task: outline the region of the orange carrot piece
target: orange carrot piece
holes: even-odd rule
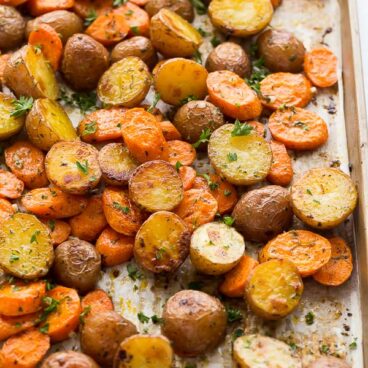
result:
[[[72,235],[86,241],[91,241],[95,240],[104,228],[106,227],[107,223],[103,210],[101,196],[97,195],[90,197],[86,208],[78,215],[70,219],[69,222],[71,229]]]
[[[180,133],[177,129],[170,121],[165,120],[163,121],[159,121],[159,124],[162,130],[162,132],[164,136],[167,141],[174,140],[181,140],[181,138],[182,138]]]
[[[0,0],[0,5],[4,5],[11,6],[15,7],[20,5],[28,1],[29,0]]]
[[[332,250],[331,258],[328,263],[318,270],[313,276],[314,280],[324,285],[329,286],[338,286],[342,284],[347,281],[350,277],[352,273],[353,269],[353,262],[351,250],[344,240],[340,237],[328,238],[331,244]]]
[[[224,179],[219,176],[213,173],[210,177],[210,181],[209,186],[210,192],[216,200],[218,204],[218,213],[222,214],[226,213],[233,209],[238,200],[237,192],[235,187]]]
[[[66,222],[61,220],[45,219],[40,220],[49,228],[51,240],[54,247],[58,245],[67,240],[71,232],[71,228],[69,224]]]
[[[274,9],[275,9],[281,5],[282,0],[271,0],[272,5]]]
[[[78,15],[83,18],[86,18],[94,12],[98,15],[100,15],[104,13],[106,13],[112,10],[113,0],[75,0],[75,2],[73,8],[74,12]]]
[[[131,0],[131,2],[139,6],[143,6],[147,4],[149,0]]]
[[[244,254],[239,263],[230,271],[226,274],[224,279],[219,287],[219,291],[224,295],[231,297],[244,297],[245,285],[246,283],[251,271],[260,263],[251,257]]]
[[[251,121],[246,123],[249,125],[250,125],[259,136],[264,137],[266,136],[266,132],[265,125],[260,122],[256,121]]]
[[[40,313],[33,313],[35,314],[30,314],[22,316],[14,317],[0,316],[0,342],[8,338],[21,332],[29,329],[35,326],[40,316]]]
[[[87,316],[91,313],[98,313],[104,311],[114,310],[114,306],[112,301],[111,299],[106,292],[100,289],[97,289],[90,292],[84,297],[82,299],[81,306],[83,311],[85,311],[88,307],[89,311],[87,315]]]
[[[108,227],[101,234],[97,240],[96,245],[96,250],[101,254],[102,260],[103,265],[109,267],[121,264],[130,260],[133,255],[134,237],[122,235],[113,230],[112,228]]]
[[[65,10],[73,7],[74,5],[74,0],[28,0],[28,5],[32,16],[37,16],[50,12],[57,10]]]
[[[196,172],[192,167],[188,166],[181,166],[178,171],[178,173],[183,183],[183,188],[184,190],[188,190],[191,189],[194,183],[196,176]]]
[[[50,347],[50,337],[42,333],[37,329],[33,328],[18,335],[12,336],[5,342],[0,351],[1,360],[0,361],[1,367],[12,368],[36,368],[45,356]]]
[[[4,71],[8,61],[11,55],[12,54],[2,54],[4,55],[0,55],[0,85],[5,82],[4,79]]]
[[[205,178],[201,176],[197,176],[194,181],[192,187],[192,189],[197,189],[206,190],[204,191],[210,192],[210,188],[209,187],[208,182]]]
[[[0,198],[0,227],[1,225],[1,224],[12,216],[15,212],[15,210],[10,202],[5,199]]]
[[[335,54],[329,49],[325,47],[316,48],[305,54],[304,63],[304,70],[306,74],[309,79],[315,86],[320,87],[330,87],[337,83],[338,78],[337,73],[337,58]]]
[[[11,172],[0,169],[0,197],[4,197],[8,198],[13,199],[19,198],[21,196],[24,189],[24,183],[20,180],[12,173]]]
[[[280,142],[274,141],[272,140],[270,143],[272,154],[272,164],[269,172],[267,178],[268,181],[276,185],[285,186],[289,185],[293,177],[293,173],[292,162],[284,144]]]
[[[175,166],[179,161],[183,165],[188,165],[186,166],[192,165],[196,158],[196,151],[191,144],[184,141],[178,140],[174,140],[167,142],[168,146],[168,160],[170,164]]]

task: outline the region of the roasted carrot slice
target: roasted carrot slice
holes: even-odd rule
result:
[[[113,0],[75,0],[75,2],[73,8],[74,12],[78,15],[83,18],[86,18],[95,13],[99,15],[106,13],[112,10]]]
[[[183,188],[184,190],[188,190],[192,188],[193,184],[197,174],[196,173],[196,172],[192,167],[188,166],[181,166],[178,171],[180,177],[183,183]]]
[[[170,121],[164,120],[163,121],[159,121],[159,124],[161,128],[162,132],[164,136],[167,141],[174,140],[181,140],[181,135],[179,131],[177,129]]]
[[[63,10],[67,9],[72,8],[74,4],[74,0],[28,0],[28,5],[32,16],[37,16],[50,12],[57,10]]]
[[[15,176],[22,181],[27,187],[32,189],[42,187],[48,185],[48,181],[45,170],[45,163],[44,165],[45,156],[43,152],[29,142],[25,141],[18,141],[6,149],[5,150],[5,162]]]
[[[246,123],[249,125],[250,125],[259,136],[264,137],[266,136],[266,132],[265,125],[260,122],[256,121],[250,121]]]
[[[16,213],[15,212],[15,210],[11,203],[5,199],[0,198],[0,226],[2,222],[10,218],[12,214]]]
[[[229,297],[244,297],[245,285],[246,283],[251,271],[259,264],[258,261],[249,256],[245,255],[241,259],[239,263],[230,271],[226,274],[224,280],[219,287],[219,291],[223,294]]]
[[[210,190],[208,182],[205,178],[201,176],[197,176],[194,181],[192,187],[192,189],[199,189],[204,190],[210,192]]]
[[[313,84],[318,87],[329,87],[334,85],[337,81],[337,58],[333,52],[329,49],[325,47],[316,48],[305,54],[304,63],[304,70],[307,76]]]
[[[133,255],[134,237],[123,235],[116,232],[112,228],[108,227],[101,234],[97,240],[96,245],[96,250],[101,254],[102,260],[103,265],[110,267],[124,263],[131,259]]]
[[[183,165],[188,165],[186,166],[192,165],[196,158],[196,152],[192,145],[184,141],[178,140],[172,140],[167,143],[168,145],[168,160],[171,164],[175,166],[179,161]]]
[[[4,197],[8,198],[13,199],[19,198],[21,196],[24,189],[24,183],[20,180],[12,173],[11,172],[0,169],[0,197]]]
[[[30,314],[22,316],[14,317],[0,316],[0,342],[8,338],[21,332],[29,329],[35,326],[40,317],[40,313],[33,313],[35,314]]]
[[[301,74],[296,74],[279,72],[271,74],[261,81],[260,85],[260,89],[262,97],[262,104],[271,109],[275,110],[284,107],[289,107],[293,106],[298,107],[304,107],[309,103],[312,97],[311,84],[308,79]]]
[[[272,162],[270,170],[266,179],[273,184],[277,185],[286,186],[290,183],[293,177],[293,172],[291,159],[288,153],[284,144],[280,142],[274,141],[272,140],[270,143],[272,154]]]
[[[233,209],[233,208],[237,202],[238,198],[237,192],[235,187],[224,179],[219,176],[213,173],[210,177],[209,188],[212,195],[216,200],[218,204],[218,213],[222,214],[226,213]]]
[[[288,149],[301,150],[312,150],[318,148],[326,142],[328,138],[328,130],[327,125],[323,119],[313,112],[311,111],[300,108],[289,108],[280,110],[274,112],[269,119],[268,127],[270,130],[273,138],[278,141],[283,143]]]
[[[51,240],[54,246],[54,247],[58,245],[67,240],[71,232],[71,228],[69,224],[66,222],[61,220],[45,219],[40,220],[49,228]]]
[[[149,0],[131,0],[131,2],[139,6],[143,6],[147,4]]]
[[[105,311],[114,310],[114,306],[112,301],[111,299],[106,292],[100,289],[96,289],[96,290],[89,292],[86,296],[82,298],[81,307],[82,305],[82,311],[89,310],[87,316],[91,313],[97,313],[103,311]]]
[[[4,5],[11,6],[15,7],[20,5],[28,1],[29,0],[0,0],[0,5]]]
[[[331,258],[328,263],[318,270],[313,276],[314,280],[324,285],[329,286],[338,286],[342,284],[347,281],[350,277],[352,273],[353,269],[353,263],[351,249],[341,237],[328,238],[331,244],[332,250]]]

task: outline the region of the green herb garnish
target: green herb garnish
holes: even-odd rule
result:
[[[152,113],[153,111],[160,99],[160,95],[159,93],[155,93],[154,98],[152,103],[147,110],[147,112]]]
[[[96,121],[92,121],[89,123],[85,124],[84,131],[83,129],[82,136],[93,134],[97,131],[97,123]]]
[[[30,111],[32,109],[34,101],[32,97],[28,97],[22,96],[17,100],[14,100],[12,103],[14,107],[10,114],[11,117],[19,117],[24,115]]]
[[[143,275],[141,272],[134,264],[131,263],[127,265],[128,276],[134,281],[141,279],[142,279]]]
[[[227,318],[228,322],[232,323],[243,318],[243,316],[240,310],[232,306],[228,306],[227,308],[226,306]]]
[[[230,152],[227,154],[227,158],[229,162],[232,162],[237,161],[237,154],[234,152]]]
[[[81,161],[76,161],[76,165],[79,171],[80,171],[84,174],[87,175],[89,171],[88,162],[89,161],[85,160],[84,163],[79,162]]]
[[[141,323],[148,323],[150,320],[151,319],[144,314],[145,313],[139,312],[137,315],[138,318]]]
[[[125,214],[128,214],[130,212],[130,208],[126,206],[123,206],[119,203],[114,201],[113,204],[113,208],[114,208]]]
[[[204,3],[200,0],[191,0],[191,2],[193,6],[196,10],[199,15],[203,15],[206,14],[207,9]]]
[[[305,321],[307,325],[312,325],[314,322],[314,316],[313,312],[308,312],[305,316]]]
[[[234,218],[228,215],[225,215],[223,218],[223,222],[228,226],[232,226],[235,220]]]
[[[41,232],[40,230],[36,230],[32,235],[30,241],[31,243],[35,242],[38,243],[37,237]]]
[[[242,124],[237,118],[234,124],[234,127],[231,133],[231,136],[242,136],[249,135],[252,131],[253,129],[254,128],[246,123],[244,123]]]
[[[90,9],[90,10],[87,15],[87,16],[84,21],[84,25],[87,27],[93,23],[97,18],[98,16],[95,10],[96,9]]]
[[[206,128],[204,131],[203,129],[200,135],[199,140],[192,145],[194,148],[198,148],[201,144],[209,142],[209,138],[210,138],[212,132],[211,131],[209,128]]]

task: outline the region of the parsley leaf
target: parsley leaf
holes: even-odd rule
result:
[[[32,235],[30,241],[31,243],[35,242],[38,243],[37,237],[40,233],[40,230],[36,230]]]
[[[228,226],[232,226],[235,220],[234,218],[228,215],[225,215],[223,218],[223,222]]]
[[[130,210],[130,208],[126,206],[123,206],[119,203],[114,201],[113,204],[113,208],[114,208],[125,214],[128,214]]]
[[[11,117],[19,117],[25,115],[29,111],[32,109],[34,101],[32,97],[28,97],[22,96],[17,100],[14,100],[12,103],[14,107],[10,114]]]
[[[242,336],[244,335],[244,331],[240,328],[236,328],[238,329],[234,330],[232,337],[233,341],[237,339],[237,338]]]
[[[224,196],[227,197],[231,195],[233,193],[229,190],[225,189],[224,192]]]
[[[212,132],[211,131],[209,128],[206,128],[204,131],[203,129],[200,135],[199,140],[193,144],[191,145],[195,148],[198,148],[201,144],[209,142],[209,138],[210,138]]]
[[[163,322],[163,318],[158,317],[157,315],[153,315],[152,317],[151,315],[151,319],[154,324],[161,324]]]
[[[292,124],[294,125],[292,126],[301,128],[306,131],[309,131],[309,128],[307,124],[301,121],[297,121]]]
[[[128,0],[114,0],[113,3],[113,7],[118,7],[125,4],[127,1]]]
[[[92,9],[88,12],[87,16],[84,21],[84,25],[87,27],[95,21],[98,16],[95,10],[96,9]]]
[[[133,34],[136,35],[140,35],[139,27],[137,26],[131,26],[130,28]]]
[[[40,326],[39,331],[43,334],[47,334],[49,329],[49,323],[44,324],[41,328]]]
[[[227,156],[228,161],[230,162],[237,161],[237,154],[234,152],[229,152]]]
[[[85,321],[85,317],[89,314],[91,310],[91,306],[89,304],[88,306],[84,308],[82,312],[80,313],[79,318],[80,323],[83,325]]]
[[[351,343],[349,344],[349,348],[350,350],[354,350],[357,349],[357,343],[356,339]]]
[[[306,192],[307,194],[312,195],[312,193],[310,189],[307,189]]]
[[[177,171],[179,171],[180,167],[184,166],[183,165],[180,161],[177,161],[175,165],[176,172]]]
[[[322,354],[327,354],[329,351],[330,350],[328,345],[323,344],[320,348],[321,349],[319,349]]]
[[[207,9],[204,3],[200,0],[191,0],[191,2],[193,6],[196,10],[199,15],[203,15],[206,14]]]
[[[197,30],[201,35],[201,36],[206,37],[208,34],[209,33],[205,31],[200,27],[198,27]]]
[[[152,113],[153,111],[160,99],[160,95],[159,93],[155,93],[154,98],[152,103],[147,110],[147,112]]]
[[[214,36],[210,39],[212,40],[210,41],[213,47],[217,47],[221,42],[219,38],[216,37],[218,36]]]
[[[86,159],[84,163],[84,164],[79,161],[76,161],[76,165],[79,171],[80,171],[84,174],[87,175],[89,171],[88,165],[88,161]]]
[[[202,174],[202,176],[205,180],[206,179],[208,185],[211,191],[212,191],[216,190],[219,186],[220,185],[216,182],[213,182],[208,174]]]
[[[142,279],[143,275],[141,272],[134,264],[130,263],[127,267],[128,275],[133,281],[135,281],[139,279]]]
[[[9,258],[9,262],[11,263],[15,263],[14,262],[19,260],[20,259],[18,255],[14,254],[11,254]]]
[[[307,325],[312,325],[314,322],[314,316],[313,312],[308,312],[305,316],[305,321]]]
[[[141,312],[140,311],[137,315],[138,318],[141,323],[148,323],[150,319],[150,318],[145,315],[145,314]]]
[[[227,315],[227,319],[230,323],[234,322],[243,318],[243,316],[240,310],[232,306],[227,306],[226,309]]]
[[[197,63],[202,64],[202,55],[200,51],[198,50],[197,49],[193,55],[192,59],[197,62]]]
[[[90,123],[86,123],[84,129],[82,133],[82,136],[89,135],[95,133],[97,130],[97,122],[95,121],[91,121]]]
[[[237,118],[234,124],[234,128],[231,133],[231,136],[240,136],[249,135],[253,129],[254,128],[246,123],[244,123],[242,124]]]
[[[96,108],[97,100],[97,96],[96,92],[92,91],[93,92],[76,92],[69,95],[66,91],[62,89],[61,91],[59,100],[63,101],[67,105],[79,108],[80,110],[83,114],[87,112],[88,111],[97,109]]]
[[[251,75],[246,81],[251,88],[260,95],[260,82],[269,74],[269,70],[265,67],[264,66],[264,62],[263,58],[260,58],[252,63],[253,66]]]
[[[193,95],[190,95],[180,101],[180,105],[183,105],[191,101],[198,100],[198,98],[197,97]]]
[[[47,223],[49,228],[50,228],[51,231],[54,231],[55,229],[55,220],[49,220]]]

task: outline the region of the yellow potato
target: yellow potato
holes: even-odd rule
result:
[[[98,84],[97,91],[98,96],[103,103],[114,106],[116,105],[128,107],[133,107],[138,105],[143,101],[149,90],[152,82],[152,79],[147,66],[140,58],[133,56],[129,56],[113,64],[102,76]]]
[[[189,252],[190,233],[186,225],[182,219],[174,213],[166,211],[160,211],[153,214],[145,221],[136,235],[134,247],[134,253],[136,261],[144,268],[154,273],[169,272],[175,271],[185,260]]]
[[[165,161],[159,160],[155,160],[153,161],[149,161],[139,166],[132,175],[129,181],[129,196],[139,206],[151,212],[163,210],[171,211],[179,204],[183,198],[183,186],[182,181],[174,167]]]
[[[196,269],[202,273],[212,275],[217,275],[225,273],[234,267],[240,260],[244,253],[245,245],[243,237],[234,229],[222,223],[212,222],[203,225],[196,229],[192,235],[190,247],[190,256],[192,263]]]
[[[153,45],[160,53],[168,57],[191,57],[199,47],[203,40],[199,32],[189,23],[179,15],[168,9],[164,8],[151,18],[150,31],[150,38]]]
[[[46,156],[45,163],[46,173],[49,180],[55,185],[65,192],[73,194],[85,194],[89,191],[97,186],[100,180],[102,174],[98,162],[98,151],[93,145],[78,141],[73,142],[59,142],[54,144]]]
[[[0,93],[0,140],[6,139],[18,133],[22,128],[24,124],[24,116],[16,117],[10,115],[14,109],[14,105],[15,99],[3,93]]]
[[[48,272],[53,262],[54,256],[53,246],[50,237],[48,228],[38,220],[35,216],[18,212],[12,216],[9,220],[3,222],[0,228],[0,266],[8,273],[14,276],[24,279],[32,279],[45,276]]]
[[[309,171],[291,187],[291,200],[294,213],[297,217],[308,225],[315,228],[322,229],[327,229],[335,227],[341,223],[352,213],[356,206],[357,202],[357,192],[354,184],[349,176],[338,169],[332,168],[317,168]]]
[[[26,128],[28,136],[32,143],[39,148],[48,151],[56,142],[63,141],[72,141],[78,138],[75,130],[68,116],[60,105],[55,101],[48,99],[38,99],[34,104],[26,119]]]
[[[212,0],[209,6],[208,11],[212,24],[226,34],[237,37],[247,37],[255,34],[259,32],[268,25],[272,18],[273,12],[273,7],[270,0]]]
[[[233,350],[233,357],[239,368],[302,368],[302,364],[299,358],[293,354],[291,347],[287,344],[274,338],[255,334],[253,335],[246,335],[239,337],[234,341]]]
[[[56,101],[59,93],[59,88],[52,68],[46,60],[41,52],[35,51],[33,47],[27,44],[13,54],[12,54],[5,68],[4,73],[5,84],[14,92],[17,97],[24,96],[30,96],[34,98],[42,98],[46,97]]]
[[[165,102],[172,105],[181,105],[189,97],[193,97],[196,99],[203,99],[207,93],[206,81],[208,74],[207,70],[201,65],[194,61],[181,58],[175,58],[163,62],[154,73],[154,83],[156,91],[160,94],[161,99]]]
[[[271,150],[268,142],[262,137],[256,134],[252,129],[248,135],[232,136],[234,128],[234,124],[226,124],[214,131],[211,136],[208,147],[208,154],[212,165],[218,173],[224,177],[232,184],[241,185],[251,185],[264,180],[269,172],[271,166],[272,156]]]
[[[141,335],[137,334],[126,339],[121,343],[116,355],[114,362],[114,368],[171,368],[173,365],[174,354],[172,348],[168,339],[161,335]]]
[[[278,260],[274,259],[261,264],[254,268],[250,275],[245,288],[245,293],[246,299],[249,305],[254,312],[261,317],[270,320],[275,320],[284,317],[292,312],[299,304],[304,288],[302,280],[297,268],[294,264],[287,260]]]

